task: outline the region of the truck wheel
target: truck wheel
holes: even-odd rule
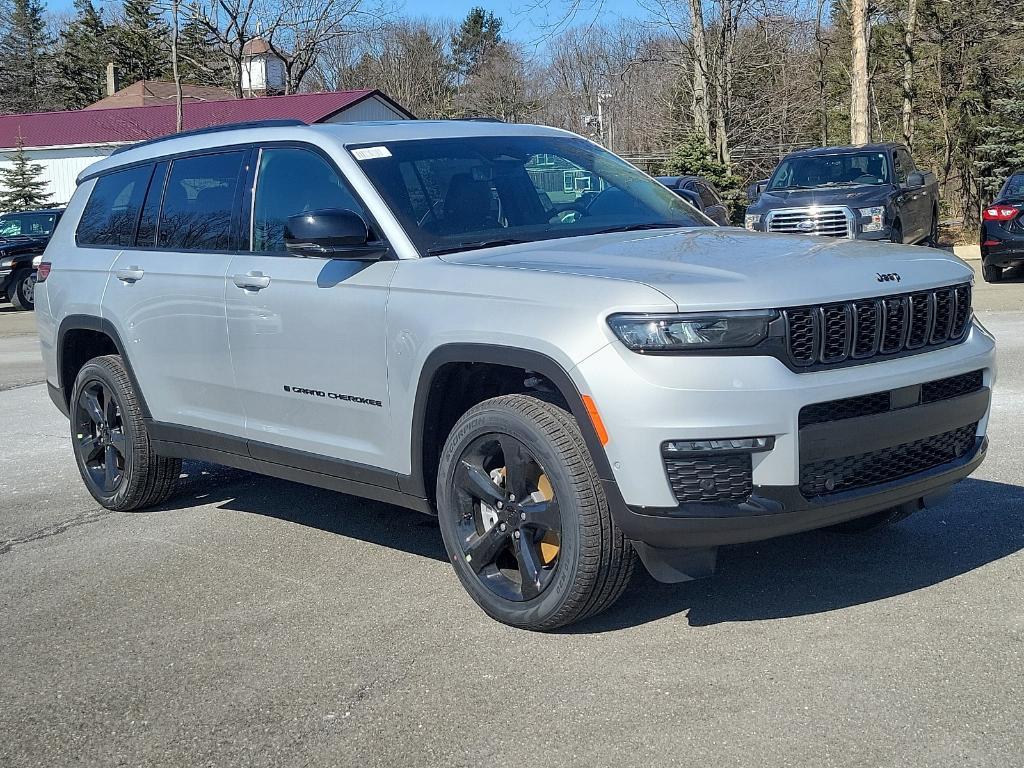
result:
[[[34,291],[36,280],[35,273],[29,269],[21,269],[13,275],[7,291],[7,299],[16,309],[30,311],[34,309]]]
[[[612,520],[600,480],[575,419],[560,407],[535,397],[516,394],[483,401],[463,415],[448,437],[440,461],[437,494],[440,527],[448,555],[463,586],[486,613],[502,623],[531,630],[550,630],[596,614],[611,606],[620,596],[633,573],[634,551]]]
[[[153,450],[134,389],[119,356],[110,355],[92,359],[83,366],[76,379],[70,402],[72,443],[79,471],[90,493],[105,508],[117,511],[132,511],[158,504],[168,498],[181,471],[181,459],[158,456]]]
[[[933,210],[928,237],[921,243],[928,247],[935,248],[939,247],[938,214],[938,210]]]
[[[891,241],[895,244],[903,244],[904,240],[903,232],[901,223],[897,219],[892,226],[890,232]]]
[[[993,265],[983,264],[982,269],[983,279],[989,283],[996,283],[1001,281],[1003,272],[1003,268]]]

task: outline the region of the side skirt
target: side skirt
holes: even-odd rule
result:
[[[397,505],[428,514],[433,514],[429,500],[399,491],[397,474],[364,465],[328,458],[305,452],[268,445],[208,431],[149,421],[147,425],[153,447],[159,455],[205,461],[351,495]]]

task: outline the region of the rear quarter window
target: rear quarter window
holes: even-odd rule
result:
[[[132,243],[143,200],[152,170],[152,166],[147,165],[127,169],[102,176],[96,182],[77,227],[76,240],[79,245],[116,246],[127,246]]]

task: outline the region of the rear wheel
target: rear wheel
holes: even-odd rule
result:
[[[982,271],[984,280],[989,283],[996,283],[1001,281],[1003,272],[1003,268],[993,265],[983,264]]]
[[[550,630],[599,613],[619,599],[631,576],[634,563],[634,549],[613,523],[598,475],[574,418],[559,406],[527,395],[508,395],[486,401],[469,410],[453,428],[441,456],[437,492],[440,525],[447,552],[464,587],[485,612],[502,623],[533,630]]]
[[[181,471],[181,460],[158,456],[152,448],[137,397],[119,356],[96,357],[84,365],[76,379],[70,403],[73,448],[80,473],[89,491],[102,506],[115,511],[131,511],[158,504],[168,498]]]
[[[36,280],[35,273],[29,269],[21,269],[13,275],[7,290],[7,299],[17,309],[29,311],[34,310],[34,292]]]

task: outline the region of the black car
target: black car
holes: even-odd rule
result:
[[[981,242],[981,255],[983,266],[983,278],[990,283],[1001,281],[1003,269],[1024,262],[1024,170],[1017,170],[1008,178],[994,200],[982,213]]]
[[[657,180],[683,198],[718,224],[722,226],[730,226],[729,212],[720,195],[711,183],[699,176],[660,176]]]
[[[42,254],[62,214],[61,208],[9,213],[0,215],[0,297],[4,297],[18,309],[29,310],[34,309],[34,291],[36,276],[35,258]]]

